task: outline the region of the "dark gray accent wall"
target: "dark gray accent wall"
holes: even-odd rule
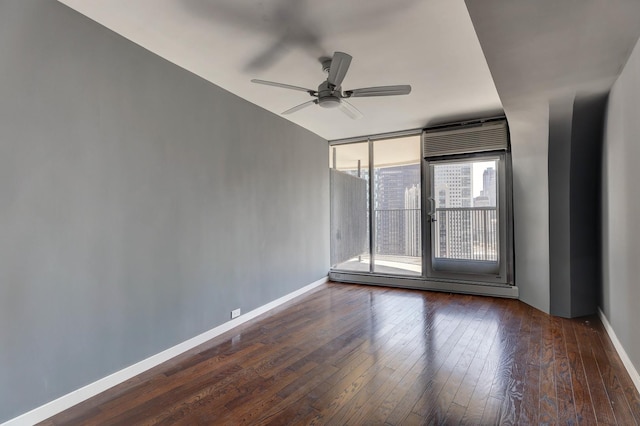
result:
[[[600,182],[601,170],[600,157],[602,150],[603,122],[607,98],[606,94],[572,96],[556,100],[550,104],[548,169],[549,174],[550,314],[570,318],[596,313],[600,283]]]
[[[640,310],[637,305],[640,300],[640,121],[638,113],[640,109],[640,44],[636,44],[633,52],[610,93],[605,124],[605,134],[602,161],[602,273],[603,281],[601,307],[626,353],[636,369],[640,369]]]
[[[578,317],[597,313],[597,309],[602,282],[601,275],[601,216],[600,211],[601,197],[602,155],[604,120],[608,98],[608,93],[602,94],[580,94],[575,97],[572,125],[571,170],[571,192],[570,196],[571,208],[570,220],[571,246],[571,317]]]
[[[247,312],[326,276],[329,265],[329,183],[326,140],[243,100],[154,55],[58,3],[46,0],[0,1],[0,282],[0,423],[226,322],[235,307]]]
[[[571,317],[571,228],[570,223],[571,205],[570,201],[571,187],[571,141],[572,133],[571,129],[573,112],[573,96],[565,98],[557,99],[550,103],[549,110],[548,168],[549,196],[549,276],[550,298],[550,313],[565,317]]]

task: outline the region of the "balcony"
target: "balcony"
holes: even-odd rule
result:
[[[498,224],[497,209],[493,207],[473,207],[469,208],[437,208],[433,216],[435,220],[432,230],[434,253],[434,264],[441,262],[462,262],[495,263],[498,259]],[[396,275],[422,276],[422,230],[421,209],[375,209],[375,252],[373,272]],[[371,259],[367,251],[334,267],[335,270],[370,272]]]

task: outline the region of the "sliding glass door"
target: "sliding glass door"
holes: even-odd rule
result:
[[[454,159],[428,160],[429,201],[430,209],[427,216],[429,225],[427,236],[430,248],[427,263],[427,276],[431,278],[500,283],[506,282],[507,237],[506,216],[507,200],[505,179],[506,175],[505,154],[484,154],[466,158],[458,156]]]

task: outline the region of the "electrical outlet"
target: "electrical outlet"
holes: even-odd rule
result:
[[[231,311],[231,319],[233,319],[239,317],[241,314],[241,309],[239,308],[236,309]]]

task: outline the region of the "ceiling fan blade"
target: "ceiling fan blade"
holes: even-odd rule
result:
[[[252,79],[251,82],[255,83],[260,84],[278,87],[288,89],[306,92],[313,95],[317,92],[314,90],[301,87],[275,82],[256,79]]]
[[[359,119],[363,117],[363,114],[354,106],[350,103],[343,99],[342,99],[340,103],[339,108],[340,110],[351,118],[354,119]]]
[[[263,70],[269,68],[282,57],[286,49],[286,37],[282,37],[263,51],[257,56],[252,59],[245,67],[246,70],[252,72]]]
[[[395,85],[393,86],[384,86],[363,88],[346,91],[344,93],[346,97],[364,97],[383,96],[406,95],[411,92],[411,85]]]
[[[313,104],[315,104],[319,101],[315,100],[308,101],[299,105],[295,106],[294,107],[287,110],[282,113],[284,115],[290,114],[305,108]]]
[[[328,80],[329,83],[337,87],[339,87],[344,79],[349,68],[352,57],[346,53],[340,52],[335,52],[329,69]]]

